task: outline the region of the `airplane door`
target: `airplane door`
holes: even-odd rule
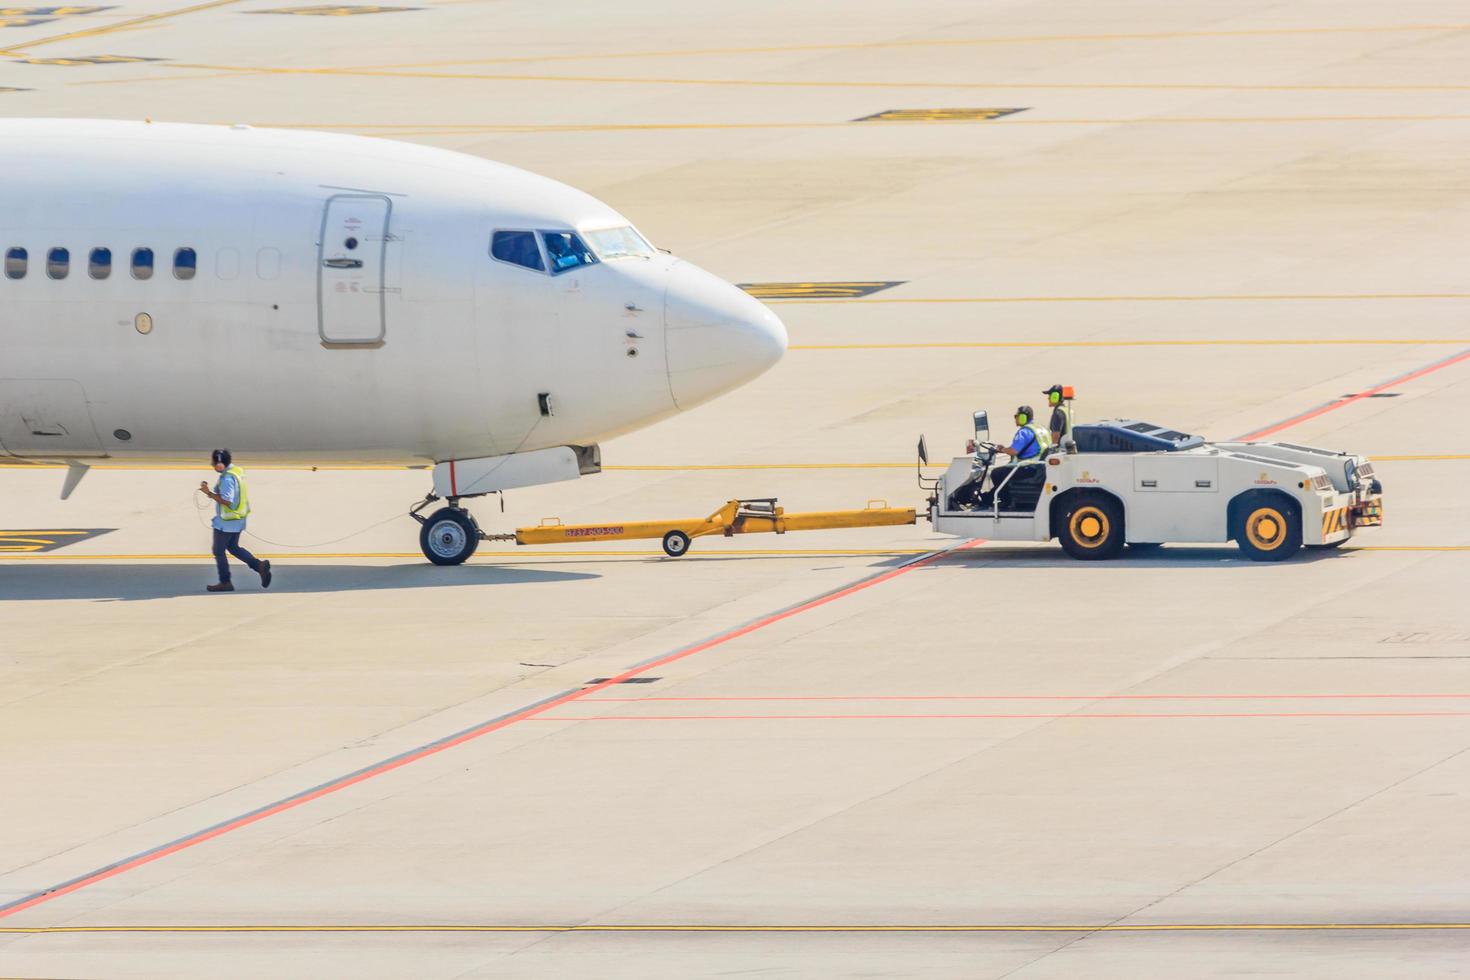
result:
[[[326,203],[319,249],[319,333],[324,346],[370,347],[383,345],[386,332],[385,273],[390,235],[391,202],[386,196],[348,194],[333,196]]]
[[[34,380],[0,379],[0,450],[16,456],[29,457],[84,457],[105,455],[90,414],[82,384],[73,380]]]

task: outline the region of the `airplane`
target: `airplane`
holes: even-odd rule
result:
[[[785,325],[764,305],[718,277],[649,244],[629,220],[605,204],[558,181],[466,154],[390,140],[306,131],[116,120],[0,119],[7,184],[0,201],[0,456],[67,463],[64,499],[96,460],[203,460],[211,448],[229,447],[239,459],[323,464],[342,461],[432,466],[433,489],[412,510],[425,556],[437,564],[458,564],[472,555],[482,535],[464,499],[599,472],[600,441],[647,426],[744,384],[776,364],[787,347]]]

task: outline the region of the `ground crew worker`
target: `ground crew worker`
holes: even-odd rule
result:
[[[1009,447],[1000,446],[996,449],[1001,453],[1011,457],[1019,463],[1030,463],[1039,462],[1047,449],[1052,445],[1050,433],[1034,421],[1034,411],[1028,404],[1017,407],[1015,418],[1018,427],[1012,443]]]
[[[1054,385],[1042,393],[1048,397],[1048,404],[1053,408],[1049,426],[1052,445],[1062,448],[1064,439],[1070,437],[1072,429],[1071,407],[1063,399],[1064,390],[1062,385]]]
[[[211,457],[214,470],[221,475],[212,491],[204,480],[200,484],[200,492],[216,502],[216,515],[213,520],[213,542],[212,549],[218,569],[218,583],[207,586],[208,592],[225,592],[234,590],[226,553],[232,554],[259,574],[262,587],[269,588],[272,578],[270,562],[258,560],[240,545],[240,537],[244,530],[250,507],[243,471],[232,463],[231,453],[226,449],[214,450]]]
[[[1017,408],[1014,418],[1018,427],[1010,447],[997,447],[997,451],[1014,459],[1015,464],[994,469],[991,479],[999,498],[998,502],[1001,510],[1011,511],[1035,509],[1044,480],[1044,468],[1040,464],[1051,444],[1049,431],[1034,421],[1034,411],[1030,406],[1022,405]]]

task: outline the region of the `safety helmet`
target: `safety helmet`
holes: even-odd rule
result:
[[[1056,384],[1047,389],[1042,393],[1048,397],[1048,403],[1054,405],[1058,404],[1062,401],[1064,393],[1062,385]]]
[[[1017,423],[1023,425],[1030,423],[1035,417],[1034,410],[1028,405],[1022,405],[1017,408],[1015,413],[1017,417],[1024,416],[1024,421]]]
[[[228,449],[217,449],[212,452],[211,459],[212,464],[222,464],[227,467],[231,465],[232,461],[232,455]]]

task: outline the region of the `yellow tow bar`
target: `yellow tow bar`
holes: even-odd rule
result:
[[[870,501],[866,508],[859,510],[788,513],[772,498],[731,500],[706,518],[579,525],[564,525],[557,519],[546,519],[539,526],[516,529],[514,536],[517,545],[542,545],[637,539],[661,539],[664,552],[674,558],[686,553],[693,538],[717,534],[729,537],[737,534],[768,533],[782,534],[791,531],[911,525],[916,523],[916,510],[912,508],[892,508],[884,501]]]

